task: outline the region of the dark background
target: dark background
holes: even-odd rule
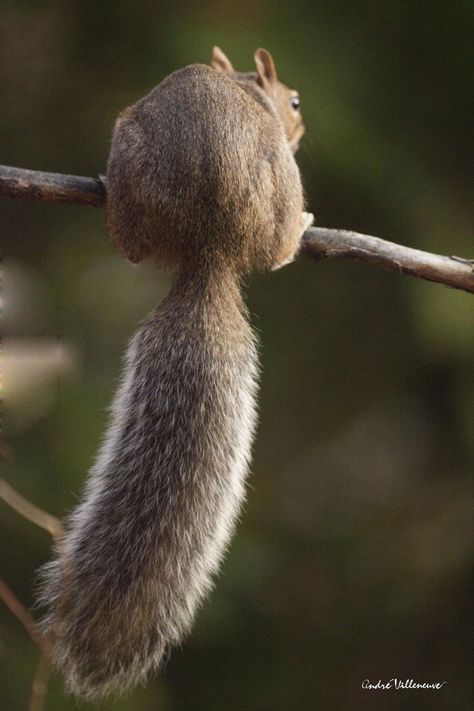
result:
[[[233,710],[472,709],[472,640],[474,400],[474,297],[349,261],[320,263],[304,258],[279,272],[252,276],[247,299],[261,342],[262,373],[259,426],[245,512],[213,594],[201,610],[190,638],[172,655],[163,673],[127,698],[78,708],[145,711]],[[468,1],[368,2],[180,2],[4,2],[0,18],[1,163],[94,176],[104,169],[114,117],[174,69],[191,62],[209,62],[212,45],[219,44],[239,69],[252,69],[254,48],[264,46],[273,53],[281,78],[299,90],[308,133],[298,155],[310,207],[321,226],[350,228],[435,252],[473,257],[472,162],[474,4]],[[75,505],[104,428],[107,407],[116,386],[126,342],[144,315],[165,294],[169,281],[145,265],[134,269],[116,255],[105,234],[102,209],[3,201],[0,207],[4,263],[4,429],[10,447],[3,476],[32,501],[60,517]],[[33,605],[35,571],[50,555],[49,536],[0,504],[0,573],[27,606]],[[13,711],[26,708],[37,652],[17,621],[0,605],[0,707]],[[448,681],[441,691],[361,691],[363,679],[388,681],[391,677],[427,682]],[[55,676],[48,696],[47,711],[76,708]]]

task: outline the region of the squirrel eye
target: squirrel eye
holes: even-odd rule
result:
[[[299,109],[300,105],[300,100],[298,96],[293,96],[292,98],[291,96],[290,102],[292,107],[295,111]]]

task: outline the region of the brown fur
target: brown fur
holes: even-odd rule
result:
[[[302,218],[303,197],[299,174],[292,152],[303,130],[299,115],[290,121],[281,106],[293,93],[278,82],[271,57],[263,49],[256,52],[257,74],[236,73],[222,51],[214,49],[213,68],[195,64],[173,73],[141,100],[123,112],[115,127],[107,174],[107,223],[110,234],[119,248],[133,263],[148,257],[177,271],[171,292],[139,330],[129,346],[122,383],[112,407],[111,422],[88,481],[83,501],[73,513],[56,559],[45,568],[43,598],[50,609],[44,627],[55,639],[55,658],[73,692],[92,699],[139,682],[160,663],[170,646],[177,643],[190,627],[196,608],[210,587],[235,524],[242,501],[255,422],[254,405],[257,365],[254,339],[240,291],[241,277],[253,267],[275,267],[293,258],[308,218]]]

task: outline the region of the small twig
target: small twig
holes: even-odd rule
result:
[[[36,624],[30,614],[4,581],[0,577],[0,597],[13,615],[19,620],[35,644],[44,656],[51,657],[51,648],[49,643],[39,630]]]
[[[32,684],[29,706],[27,711],[42,711],[44,707],[47,693],[48,682],[51,670],[51,664],[50,657],[44,654],[42,654],[38,660]]]
[[[29,706],[29,711],[42,711],[46,700],[48,681],[51,669],[51,660],[53,647],[52,640],[44,636],[27,610],[1,578],[0,579],[0,597],[11,612],[21,623],[33,641],[40,651],[40,657],[37,664],[32,684]],[[56,541],[62,534],[63,530],[61,522],[53,516],[47,513],[27,500],[17,492],[4,480],[0,478],[0,498],[18,513],[38,526],[48,531]]]
[[[47,513],[27,500],[17,492],[4,480],[0,478],[0,498],[13,509],[22,516],[50,533],[53,538],[58,539],[63,533],[63,527],[59,519]]]
[[[406,247],[374,237],[349,231],[316,227],[311,227],[304,235],[302,253],[317,260],[328,258],[353,258],[376,266],[444,284],[454,288],[474,293],[474,275],[472,260],[442,256]],[[106,200],[106,187],[105,178],[92,178],[34,171],[4,166],[0,166],[0,197],[4,197],[67,203],[104,207]]]

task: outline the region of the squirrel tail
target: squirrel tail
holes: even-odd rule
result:
[[[254,406],[257,373],[255,339],[247,320],[237,285],[207,281],[200,275],[198,281],[181,281],[137,333],[128,350],[123,380],[113,404],[110,425],[86,486],[85,497],[69,519],[66,533],[56,549],[56,558],[42,569],[42,602],[49,608],[43,627],[54,643],[56,665],[63,671],[69,690],[88,699],[98,698],[113,690],[123,690],[144,679],[150,670],[158,668],[170,647],[180,641],[191,625],[196,608],[208,591],[233,529],[241,505],[255,421]]]

